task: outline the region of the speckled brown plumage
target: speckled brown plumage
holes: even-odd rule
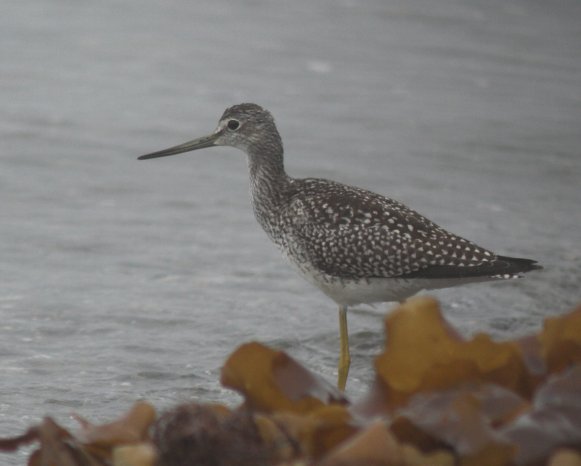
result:
[[[301,259],[312,263],[319,269],[332,276],[351,279],[407,277],[420,277],[443,278],[511,273],[505,261],[499,261],[495,254],[463,238],[448,232],[403,204],[371,192],[325,180],[306,179],[290,181],[289,200],[281,210],[279,220],[282,224],[280,229],[288,244],[297,243],[292,246]]]
[[[226,109],[213,134],[171,148],[140,157],[144,159],[166,156],[217,145],[236,147],[246,153],[249,167],[252,204],[256,218],[269,237],[305,278],[334,300],[339,306],[341,345],[338,385],[344,389],[349,365],[348,338],[346,316],[347,305],[402,300],[424,289],[441,288],[474,282],[518,277],[520,273],[540,268],[533,260],[501,256],[447,231],[399,202],[366,190],[323,179],[293,179],[284,170],[283,145],[272,115],[257,104],[241,104]]]
[[[316,286],[319,279],[328,283],[336,280],[341,287],[347,282],[367,281],[371,279],[386,279],[385,286],[391,287],[389,279],[406,279],[404,295],[425,288],[436,288],[456,283],[517,277],[520,273],[539,268],[534,261],[497,255],[491,251],[446,230],[399,202],[366,190],[323,179],[295,179],[288,176],[284,169],[282,142],[271,113],[256,104],[239,104],[225,110],[215,133],[215,142],[203,145],[229,145],[247,152],[250,174],[252,202],[256,218],[271,239],[297,267],[303,275],[318,275],[309,278]],[[173,148],[143,157],[148,158],[177,152]],[[418,280],[418,286],[409,287],[409,280]],[[395,293],[386,293],[387,298]],[[184,145],[176,147],[182,151]]]

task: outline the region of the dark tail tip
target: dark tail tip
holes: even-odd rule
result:
[[[525,273],[534,270],[539,270],[544,268],[534,260],[521,258],[517,258],[505,256],[497,256],[496,262],[504,263],[506,268],[504,273]]]

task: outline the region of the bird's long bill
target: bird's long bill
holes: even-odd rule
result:
[[[182,144],[158,151],[140,156],[137,160],[143,160],[174,155],[195,150],[214,146],[217,139],[220,135],[219,131],[210,135],[195,139]]]

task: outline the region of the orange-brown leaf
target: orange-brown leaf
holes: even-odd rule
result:
[[[533,409],[519,417],[513,423],[502,428],[501,435],[518,446],[517,460],[519,464],[526,464],[545,461],[554,449],[561,446],[576,446],[581,448],[581,365],[577,365],[566,371],[551,377],[546,384],[539,389],[534,398]]]
[[[78,417],[77,418],[81,424],[82,428],[75,436],[80,443],[89,451],[98,457],[105,458],[110,458],[113,448],[117,446],[138,443],[147,439],[148,431],[156,417],[155,409],[149,404],[145,402],[136,402],[129,411],[117,420],[110,423],[99,425],[94,425],[85,420]]]
[[[273,350],[256,342],[243,345],[236,350],[228,359],[222,369],[221,381],[223,385],[242,393],[249,408],[267,412],[280,410],[301,413],[307,413],[328,403],[335,402],[345,403],[345,399],[339,391],[319,377],[313,374],[283,352]]]
[[[320,462],[317,466],[357,466],[361,465],[372,466],[454,466],[454,457],[448,452],[435,452],[431,454],[425,455],[409,445],[400,444],[382,421],[375,421],[366,428],[333,450]]]
[[[544,326],[539,338],[542,348],[542,353],[550,373],[558,372],[571,365],[576,364],[581,364],[581,305],[573,311],[563,316],[545,319]]]
[[[414,393],[444,389],[468,382],[492,382],[511,389],[524,396],[530,396],[532,388],[529,377],[519,351],[514,343],[496,343],[487,335],[479,334],[470,340],[464,340],[453,330],[443,317],[436,301],[430,298],[418,297],[407,301],[386,318],[386,347],[384,352],[376,358],[376,371],[386,387],[389,404],[393,407],[404,404]]]

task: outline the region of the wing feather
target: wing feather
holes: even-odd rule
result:
[[[458,274],[457,268],[477,267],[471,274],[484,265],[483,275],[491,272],[490,264],[496,257],[493,253],[465,239],[450,233],[401,203],[365,190],[325,180],[306,179],[295,181],[294,191],[283,215],[287,220],[287,230],[293,255],[301,261],[309,262],[323,272],[332,276],[344,278],[387,278],[411,275],[421,275],[422,271],[430,270],[429,276],[438,276],[437,268],[441,268],[442,276]]]

